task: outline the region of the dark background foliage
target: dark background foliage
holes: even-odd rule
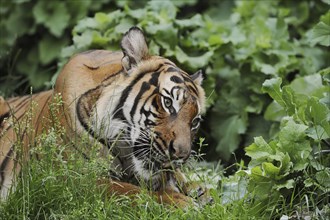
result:
[[[89,0],[79,1],[44,1],[20,0],[6,1],[2,0],[0,14],[1,39],[0,46],[0,94],[5,97],[30,93],[30,86],[34,92],[51,88],[55,79],[63,64],[75,53],[89,49],[103,48],[113,50],[119,49],[119,42],[122,35],[131,26],[138,25],[145,31],[151,51],[170,58],[191,74],[198,69],[204,69],[206,77],[204,84],[207,93],[208,107],[200,134],[208,145],[202,149],[209,161],[221,159],[230,164],[244,156],[243,148],[252,143],[255,136],[262,136],[267,140],[276,137],[281,119],[285,114],[262,89],[263,82],[268,79],[280,77],[283,85],[288,85],[295,80],[316,73],[329,65],[328,34],[329,22],[328,1],[232,1],[228,0],[220,1],[117,1],[105,0],[93,1]]]

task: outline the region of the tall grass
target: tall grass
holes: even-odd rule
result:
[[[0,219],[121,219],[248,219],[255,218],[251,214],[249,205],[242,199],[235,202],[224,204],[220,196],[223,193],[221,187],[211,190],[211,194],[215,200],[214,204],[200,208],[192,207],[185,210],[159,204],[148,194],[146,189],[140,194],[136,195],[134,199],[123,196],[112,196],[105,193],[106,186],[98,186],[96,183],[99,178],[108,178],[109,160],[98,156],[99,146],[97,143],[86,142],[82,141],[77,147],[70,144],[63,144],[62,135],[64,131],[58,126],[57,129],[52,128],[36,138],[35,145],[30,150],[30,160],[25,162],[21,171],[17,178],[15,190],[12,190],[7,200],[0,202]],[[77,149],[86,149],[85,143],[89,146],[88,159]],[[212,182],[211,177],[207,177],[202,175],[196,175],[204,182],[208,181]],[[20,142],[14,149],[20,149]],[[191,166],[197,166],[193,160]],[[196,172],[188,168],[187,172]],[[217,170],[218,175],[222,175],[221,171]]]
[[[63,140],[66,131],[57,122],[50,129],[45,131],[32,142],[34,146],[29,151],[30,159],[26,161],[19,157],[17,162],[23,166],[17,177],[15,186],[6,201],[0,201],[0,220],[25,219],[130,219],[252,219],[275,219],[286,215],[291,216],[314,216],[302,209],[305,207],[317,207],[312,198],[301,197],[303,206],[297,215],[299,211],[292,201],[301,195],[297,192],[292,194],[291,199],[281,198],[275,199],[271,197],[268,203],[262,203],[255,199],[255,196],[248,193],[247,186],[248,180],[238,175],[224,177],[224,170],[219,166],[205,166],[205,163],[200,161],[200,150],[196,154],[193,160],[189,161],[184,170],[192,181],[200,181],[211,188],[210,193],[214,200],[214,204],[201,207],[192,206],[184,209],[158,204],[155,199],[150,196],[146,189],[142,189],[142,193],[131,198],[106,194],[107,186],[101,186],[96,184],[100,178],[109,178],[109,171],[112,158],[104,158],[99,156],[100,146],[97,141],[91,141],[89,137],[78,137],[74,144],[66,144]],[[56,107],[60,106],[60,99],[59,105],[55,104],[51,108],[52,114],[57,116]],[[17,142],[15,150],[20,151],[22,143]],[[324,212],[314,215],[321,218]],[[37,107],[32,104],[31,111]],[[204,146],[201,138],[200,147]],[[31,118],[34,114],[26,114]],[[243,168],[244,163],[237,166]]]

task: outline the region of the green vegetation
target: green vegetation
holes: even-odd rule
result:
[[[117,2],[116,10],[112,10],[110,1],[101,1],[96,5],[88,1],[79,7],[77,14],[70,12],[78,7],[70,2],[52,1],[53,17],[49,18],[42,1],[21,0],[1,5],[0,15],[9,17],[0,21],[0,25],[8,35],[1,34],[0,68],[7,78],[0,78],[0,93],[7,95],[13,91],[20,92],[19,83],[28,81],[35,88],[51,86],[60,69],[72,54],[89,49],[101,48],[118,51],[120,38],[133,24],[141,27],[147,36],[149,47],[153,53],[167,57],[174,61],[183,69],[192,73],[199,68],[205,69],[206,77],[204,87],[207,92],[207,111],[200,135],[206,139],[207,146],[202,146],[200,150],[210,159],[216,160],[220,158],[231,165],[226,169],[204,168],[198,173],[190,171],[192,176],[199,176],[205,182],[213,183],[215,204],[198,210],[192,209],[187,212],[158,205],[146,195],[139,196],[136,207],[131,209],[129,199],[115,198],[104,199],[101,189],[94,186],[97,176],[104,173],[104,166],[92,161],[85,161],[80,158],[64,162],[54,150],[41,149],[48,159],[40,161],[32,160],[22,176],[16,192],[12,194],[7,203],[0,205],[0,219],[28,218],[101,219],[106,217],[152,219],[275,219],[284,216],[303,218],[308,216],[317,219],[326,219],[330,214],[329,200],[330,158],[329,150],[330,126],[330,70],[329,66],[330,54],[330,16],[328,0],[274,1],[173,1],[142,1],[137,4]],[[50,142],[50,138],[59,138],[53,130],[50,136],[40,138],[43,145],[53,149],[57,142]],[[24,13],[27,5],[31,6],[33,13]],[[54,66],[54,62],[58,62],[58,69],[47,69]],[[49,166],[54,159],[59,166]],[[220,177],[221,181],[213,181],[214,177]],[[236,171],[230,176],[226,172],[232,173],[232,167]],[[69,32],[72,28],[72,42]],[[15,32],[17,39],[12,39]]]

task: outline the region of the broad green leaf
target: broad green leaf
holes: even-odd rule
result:
[[[39,57],[40,62],[44,65],[50,63],[50,62],[55,60],[60,54],[62,48],[69,42],[68,39],[64,38],[60,39],[55,38],[49,35],[45,35],[41,40],[38,45]]]
[[[91,44],[93,40],[94,31],[89,30],[84,32],[80,35],[75,35],[73,38],[73,40],[76,46],[81,49],[87,49]]]
[[[288,142],[298,142],[304,140],[305,136],[305,131],[308,127],[305,125],[296,123],[293,119],[288,117],[283,121],[281,126],[281,130],[279,133],[279,140],[283,142],[281,143]]]
[[[305,187],[309,187],[314,185],[314,180],[311,178],[306,178],[308,179],[304,180],[304,183]]]
[[[324,129],[324,128],[319,125],[313,126],[315,127],[312,127],[306,130],[306,133],[308,137],[310,137],[315,140],[320,141],[323,139],[325,139],[330,138],[330,137]]]
[[[268,105],[264,114],[265,119],[267,120],[280,122],[283,117],[286,116],[286,113],[283,107],[276,102],[274,100],[269,106]]]
[[[223,157],[229,159],[230,156],[233,151],[237,148],[240,141],[240,135],[244,133],[246,131],[247,125],[245,121],[237,115],[236,115],[229,117],[221,123],[218,123],[217,126],[213,125],[213,129],[215,129],[212,133],[217,136],[220,140],[216,148],[216,151],[221,153]],[[222,132],[225,131],[227,132]]]
[[[330,25],[330,11],[328,11],[324,16],[323,14],[320,18],[320,21],[324,22],[325,24]],[[328,0],[329,2],[330,4],[330,0]]]
[[[320,21],[313,29],[312,35],[311,37],[312,43],[317,43],[324,46],[330,46],[330,25],[325,23],[326,22]]]
[[[290,157],[293,164],[293,170],[302,170],[307,167],[308,163],[307,159],[309,156],[312,150],[310,142],[306,138],[306,134],[305,132],[308,127],[305,125],[295,123],[292,118],[288,118],[282,122],[282,126],[280,131],[278,135],[279,139],[279,151],[287,153]]]
[[[177,45],[175,48],[175,54],[176,58],[180,63],[187,64],[192,68],[195,69],[201,68],[205,66],[206,66],[210,59],[213,55],[213,51],[209,51],[200,56],[195,57],[189,56],[179,47]]]
[[[33,7],[32,11],[35,19],[37,23],[42,24],[49,29],[49,30],[54,36],[59,37],[61,36],[64,30],[67,26],[69,22],[70,18],[70,15],[68,11],[64,2],[54,1],[50,2],[42,1],[38,1],[38,3]]]
[[[282,92],[282,97],[285,103],[286,107],[287,108],[285,108],[287,112],[290,116],[296,113],[297,105],[297,99],[296,99],[294,91],[288,86],[284,86]]]
[[[192,17],[188,19],[175,20],[175,24],[176,24],[181,28],[186,28],[201,27],[205,24],[204,23],[202,19],[202,16],[199,14],[197,14]]]
[[[283,107],[286,107],[285,101],[283,100],[282,95],[282,91],[280,85],[281,87],[282,79],[280,78],[271,78],[273,79],[266,80],[262,85],[262,91],[269,94],[275,101]]]
[[[324,187],[326,187],[329,191],[330,187],[330,169],[328,168],[325,169],[316,173],[316,177],[315,175],[317,182],[318,180],[318,183]]]
[[[283,188],[289,189],[293,189],[295,185],[295,181],[292,179],[290,179],[288,180],[283,183],[279,183],[275,185],[275,189],[278,190],[279,190]]]
[[[285,153],[285,154],[282,158],[280,162],[281,162],[280,169],[280,174],[284,176],[287,176],[289,174],[290,170],[291,169],[293,165],[290,159],[290,157],[288,153]],[[276,154],[280,154],[277,150]]]
[[[314,74],[312,75],[305,76],[303,77],[299,77],[292,81],[290,85],[291,89],[296,93],[298,94],[302,94],[310,96],[322,97],[324,92],[327,90],[326,86],[323,86],[322,82],[322,78],[320,74]]]
[[[262,168],[265,174],[266,175],[271,177],[275,179],[277,179],[277,175],[278,176],[280,172],[280,168],[276,166],[273,163],[265,162],[263,163],[262,164]]]
[[[5,25],[4,25],[6,29],[2,31],[8,32],[9,36],[12,40],[11,43],[14,43],[14,39],[15,37],[19,37],[25,34],[32,34],[36,31],[36,26],[33,20],[30,15],[26,13],[26,9],[21,7],[15,7],[14,9],[6,19]],[[1,33],[1,41],[3,41],[3,33]]]
[[[148,1],[147,8],[150,10],[156,13],[163,19],[166,21],[168,21],[174,19],[176,16],[177,9],[174,4],[170,1],[150,1],[149,3]]]
[[[315,131],[316,133],[317,131],[317,136],[322,139],[321,137],[323,137],[330,136],[330,123],[329,125],[330,117],[330,111],[328,107],[324,104],[319,102],[314,96],[313,98],[309,99],[305,112],[306,118],[312,122],[316,127],[314,127]],[[324,132],[326,132],[326,135],[322,133],[322,129],[317,129],[317,125],[322,127]]]
[[[245,148],[246,154],[247,155],[251,157],[251,159],[257,159],[270,156],[271,155],[275,153],[274,151],[263,138],[264,137],[255,137],[254,139],[254,143],[249,146]]]

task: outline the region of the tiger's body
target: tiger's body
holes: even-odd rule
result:
[[[115,180],[109,180],[109,191],[121,194],[137,193],[140,189],[131,183],[141,181],[152,181],[151,190],[155,192],[163,202],[180,204],[188,201],[186,194],[177,184],[184,182],[184,176],[180,173],[179,168],[189,157],[193,138],[199,125],[200,116],[204,108],[204,92],[201,86],[202,77],[200,71],[191,76],[180,69],[171,61],[162,57],[149,55],[143,34],[139,29],[134,27],[125,34],[121,42],[122,52],[113,52],[102,50],[87,51],[74,56],[65,66],[56,81],[54,89],[33,95],[5,100],[0,99],[0,173],[1,197],[5,197],[13,183],[15,176],[20,170],[20,164],[16,163],[17,154],[14,148],[17,141],[23,146],[21,153],[24,159],[28,160],[30,147],[34,145],[35,137],[46,131],[54,125],[52,118],[57,118],[60,125],[65,129],[66,139],[69,142],[84,135],[97,142],[104,148],[103,155],[111,154],[114,158],[112,169],[123,173],[114,185]],[[55,102],[54,97],[60,94],[62,100],[59,111],[53,113],[49,107]],[[173,175],[169,172],[163,171],[167,169],[176,170]],[[31,107],[34,108],[32,116],[27,113]],[[13,128],[15,123],[19,125],[19,130]]]

